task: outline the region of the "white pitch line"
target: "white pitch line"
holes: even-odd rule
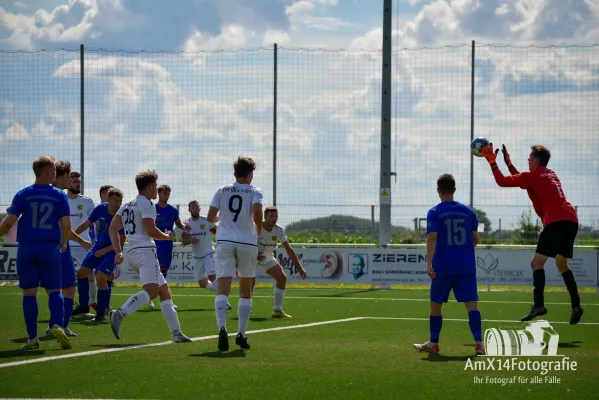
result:
[[[285,295],[285,300],[291,299],[308,300],[348,300],[359,301],[363,300],[374,301],[402,301],[425,302],[430,302],[429,298],[387,298],[365,297],[351,297],[307,296],[289,296]],[[533,301],[514,301],[492,300],[479,300],[479,303],[508,304],[525,304],[530,305]],[[188,294],[173,294],[173,298],[186,297],[205,297],[214,298],[216,295]],[[566,305],[571,307],[571,303],[561,302],[545,302],[544,305]],[[130,296],[135,293],[112,293],[111,296]],[[272,299],[273,296],[256,295],[251,298],[263,298]],[[599,306],[599,303],[582,303],[581,306]],[[22,295],[22,293],[14,292],[16,293],[0,293],[0,295]],[[234,298],[236,296],[229,296]]]
[[[125,346],[116,348],[105,349],[73,353],[56,356],[44,357],[20,361],[5,363],[0,363],[0,368],[4,368],[56,360],[87,356],[108,353],[137,349],[168,345],[173,343],[171,340],[166,342],[161,342],[138,345]],[[312,323],[287,326],[249,331],[246,334],[260,333],[293,329],[347,322],[359,320],[363,320],[365,317],[355,317],[343,319],[324,321]],[[217,339],[219,335],[211,335],[200,337],[192,338],[192,341],[202,341],[212,339]],[[228,336],[235,336],[235,334],[233,333]]]
[[[381,320],[399,320],[422,321],[429,321],[429,318],[405,317],[365,317],[362,319]],[[523,322],[515,320],[493,320],[483,319],[482,322],[502,323],[523,324]],[[445,318],[444,316],[443,321],[447,321],[468,322],[468,319],[450,318]],[[599,325],[599,322],[580,322],[576,325]],[[563,321],[547,321],[551,324],[569,324],[569,322]]]

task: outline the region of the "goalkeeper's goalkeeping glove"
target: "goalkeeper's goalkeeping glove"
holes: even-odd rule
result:
[[[481,151],[481,152],[484,157],[492,168],[495,165],[497,165],[496,162],[497,155],[499,151],[499,149],[498,149],[494,151],[492,142],[488,145],[483,147]]]
[[[504,161],[507,167],[509,168],[513,167],[510,156],[504,144],[502,144],[502,150],[501,150],[503,155]]]

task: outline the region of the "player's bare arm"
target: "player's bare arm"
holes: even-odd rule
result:
[[[472,232],[474,247],[478,247],[477,246],[479,242],[479,233],[476,231],[472,231]]]
[[[216,223],[219,221],[219,217],[218,212],[219,214],[219,209],[215,207],[211,206],[210,205],[209,210],[207,216],[207,221],[212,223]]]
[[[175,225],[179,228],[185,231],[187,231],[191,229],[191,228],[184,223],[179,219],[175,220]]]
[[[435,253],[437,242],[437,232],[429,232],[427,237],[426,246],[426,250],[427,272],[428,276],[434,279],[436,274],[432,266],[432,261]]]
[[[18,218],[16,215],[12,214],[7,214],[0,224],[0,236],[2,236],[8,233],[12,228],[16,222],[17,222]]]
[[[70,216],[66,216],[62,217],[59,221],[61,232],[61,251],[63,254],[66,250],[68,242],[70,236],[74,234],[71,228],[71,223]],[[77,235],[76,235],[79,239],[83,241],[83,239]],[[75,240],[77,239],[72,239]]]
[[[149,236],[156,240],[173,240],[171,235],[173,233],[169,231],[165,232],[160,231],[156,226],[154,218],[143,218],[143,223],[145,230]]]
[[[263,217],[262,204],[257,203],[252,205],[252,208],[253,218],[256,228],[256,230],[258,237],[262,237],[262,231]]]
[[[72,230],[71,231],[69,236],[69,240],[72,240],[76,242],[81,245],[81,247],[85,249],[85,250],[89,250],[93,247],[92,243],[84,239]]]
[[[109,228],[109,235],[113,249],[115,252],[115,264],[119,265],[123,262],[122,246],[123,242],[120,240],[120,236],[119,232],[123,227],[123,221],[121,215],[118,214],[113,217],[111,224]]]
[[[301,277],[301,278],[305,280],[307,276],[307,274],[300,261],[296,253],[293,248],[289,243],[290,242],[286,241],[282,243],[282,244],[292,261],[296,266]]]

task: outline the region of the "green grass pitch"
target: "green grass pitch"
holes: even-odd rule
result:
[[[481,399],[586,399],[597,398],[599,391],[599,296],[593,293],[580,294],[585,312],[581,325],[568,325],[570,308],[567,293],[546,293],[548,319],[559,336],[559,353],[578,363],[576,371],[551,371],[545,375],[530,371],[474,371],[466,369],[468,359],[481,360],[473,355],[473,343],[464,306],[452,300],[445,306],[440,355],[417,353],[411,344],[428,340],[428,295],[427,291],[336,289],[288,289],[284,310],[294,317],[289,320],[272,320],[272,289],[256,289],[248,335],[252,348],[248,351],[241,351],[230,338],[230,352],[222,354],[216,350],[216,324],[213,307],[214,293],[196,288],[172,289],[183,332],[196,339],[193,343],[169,343],[170,336],[158,306],[154,311],[144,308],[125,319],[121,330],[122,340],[115,340],[108,322],[96,324],[88,317],[74,317],[69,327],[80,336],[72,338],[73,350],[64,351],[53,339],[42,339],[40,350],[24,352],[18,348],[27,340],[22,314],[20,290],[2,286],[0,293],[1,308],[0,317],[0,398],[198,399],[335,399],[434,399],[438,398]],[[480,292],[482,317],[484,328],[524,327],[517,321],[528,309],[533,294],[512,292]],[[116,287],[110,304],[116,308],[140,288]],[[40,313],[38,329],[41,337],[48,322],[47,295],[38,295]],[[237,288],[233,290],[228,320],[228,333],[236,333]],[[505,384],[497,382],[496,378],[504,378]],[[53,358],[72,354],[70,358]]]

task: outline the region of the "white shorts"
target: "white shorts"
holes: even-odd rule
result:
[[[262,268],[267,271],[268,270],[278,265],[278,261],[276,259],[272,258],[268,259],[267,257],[267,259],[260,261],[257,262],[257,266]]]
[[[78,246],[71,246],[70,249],[71,249],[71,253],[76,270],[81,266],[81,263],[85,257],[88,251],[83,248],[84,247]]]
[[[148,284],[157,284],[161,286],[167,283],[161,272],[155,248],[136,248],[138,249],[133,249],[127,252],[127,259],[131,268],[139,274],[140,280],[142,286]]]
[[[194,258],[193,263],[196,279],[196,281],[200,281],[206,277],[210,275],[215,275],[216,273],[215,268],[214,253],[211,253],[200,258]]]
[[[222,277],[235,277],[235,268],[237,267],[239,277],[244,278],[254,278],[256,275],[256,267],[258,250],[256,246],[226,242],[217,242],[215,254],[215,265],[217,278]]]

